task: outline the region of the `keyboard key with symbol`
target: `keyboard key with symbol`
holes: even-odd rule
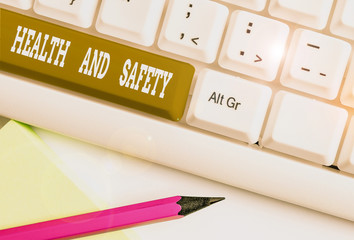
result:
[[[212,1],[184,0],[171,0],[167,10],[166,17],[162,29],[158,43],[158,46],[163,50],[198,60],[203,62],[210,63],[215,60],[217,52],[227,18],[228,14],[228,10],[227,7]],[[199,27],[201,26],[208,26],[206,27]]]
[[[336,98],[349,59],[351,48],[350,44],[344,41],[328,36],[308,30],[297,29],[294,34],[280,80],[283,85],[301,91],[328,99],[332,99]]]
[[[333,164],[346,122],[348,113],[343,109],[305,97],[283,91],[281,91],[276,94],[262,141],[262,146],[278,151],[298,157],[320,164],[329,166]]]
[[[225,40],[220,54],[219,63],[222,67],[233,71],[242,73],[253,77],[268,81],[274,80],[277,74],[279,66],[281,60],[288,35],[289,29],[287,25],[274,20],[243,11],[235,11],[232,15]]]

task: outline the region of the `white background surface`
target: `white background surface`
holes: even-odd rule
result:
[[[98,204],[104,203],[110,207],[114,207],[178,195],[203,196],[224,196],[225,200],[198,212],[181,219],[142,226],[133,228],[133,232],[143,240],[160,240],[201,239],[205,240],[234,239],[336,239],[354,239],[354,223],[334,217],[265,197],[188,174],[114,152],[39,129],[34,129],[42,138],[59,156],[65,162],[66,168],[62,170],[87,194]]]

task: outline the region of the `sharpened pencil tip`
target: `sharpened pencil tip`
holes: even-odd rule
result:
[[[211,205],[220,201],[225,200],[225,197],[214,197],[210,198],[210,202],[209,200],[210,204]]]
[[[197,197],[181,196],[181,199],[177,202],[181,207],[181,211],[177,214],[185,216],[201,209],[211,205],[217,202],[221,201],[225,199],[224,197]]]

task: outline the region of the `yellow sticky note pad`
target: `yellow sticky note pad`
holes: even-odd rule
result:
[[[71,181],[58,169],[51,159],[58,157],[55,154],[40,138],[29,126],[13,121],[9,121],[0,131],[0,229],[4,229],[27,224],[65,217],[99,210],[89,198]],[[102,234],[85,237],[81,239],[113,239],[128,239],[121,230]]]

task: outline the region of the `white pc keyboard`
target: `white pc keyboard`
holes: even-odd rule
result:
[[[225,0],[221,1],[195,0],[0,0],[1,49],[0,56],[0,115],[60,133],[190,173],[353,221],[354,211],[354,0]]]

